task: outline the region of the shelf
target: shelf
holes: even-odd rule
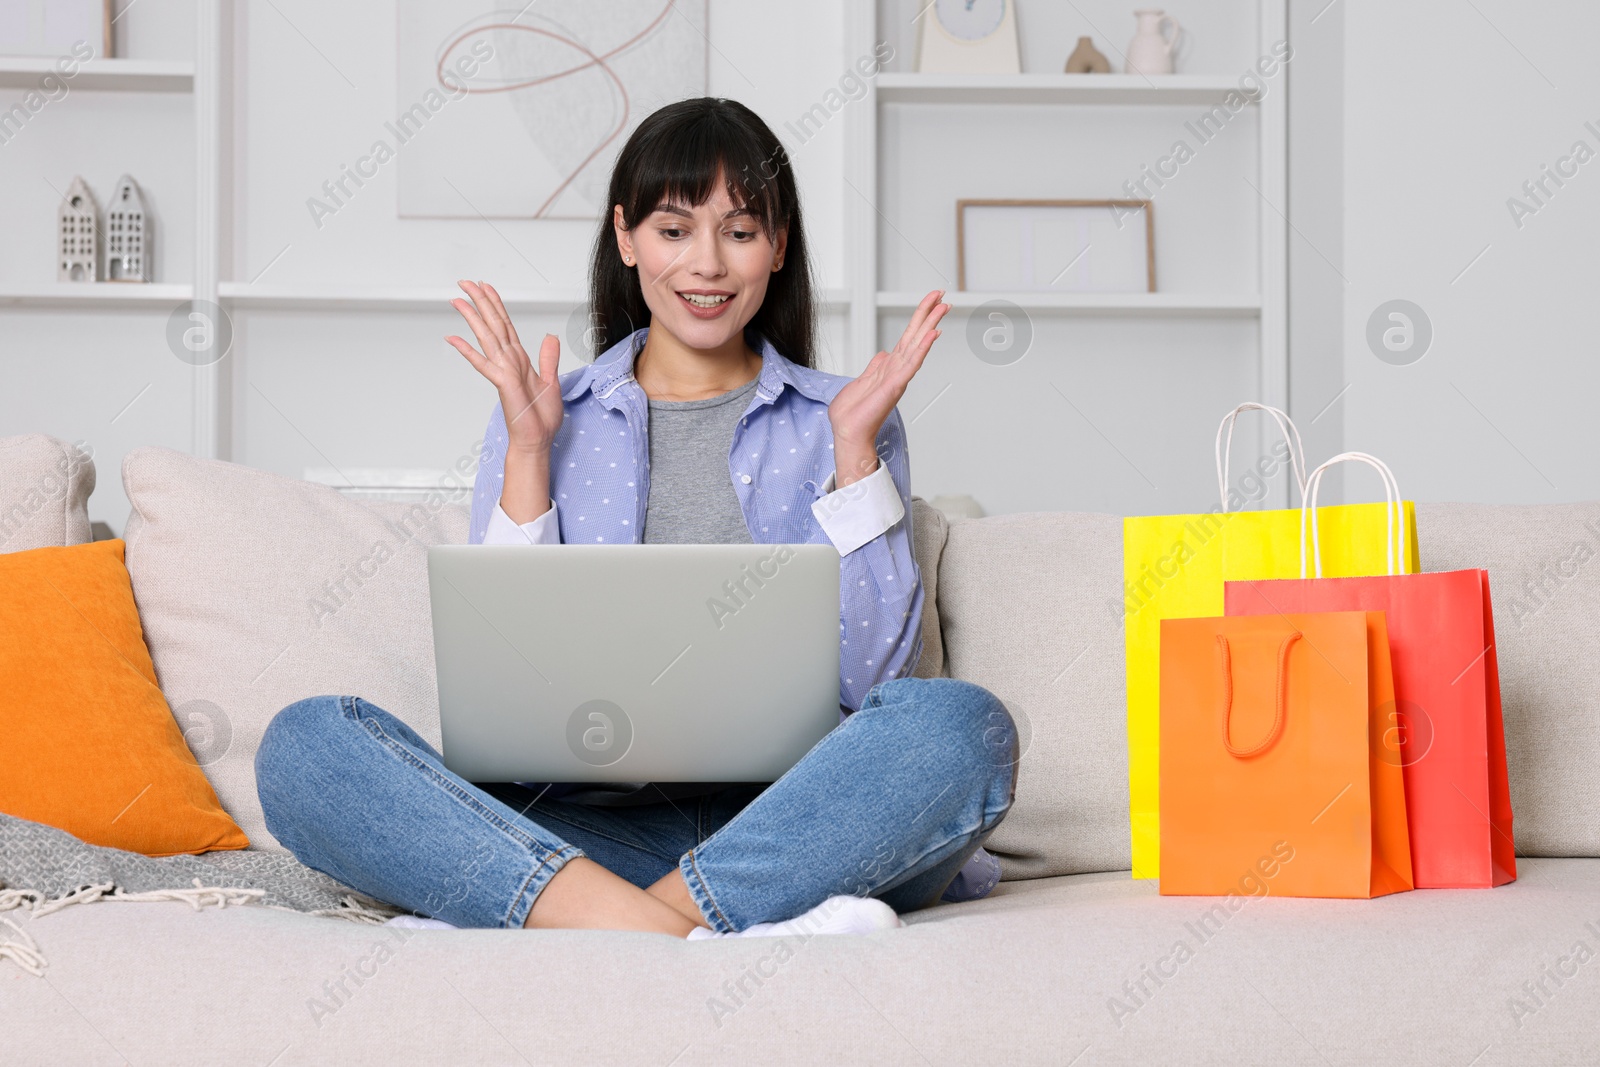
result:
[[[1075,293],[1028,291],[994,292],[950,291],[943,300],[954,309],[972,309],[992,300],[1007,300],[1027,312],[1132,315],[1191,315],[1252,318],[1261,315],[1261,299],[1256,295],[1231,296],[1204,294],[1165,293]],[[879,311],[910,311],[919,306],[924,292],[878,292],[876,301]]]
[[[1227,77],[1177,75],[1149,76],[1122,74],[1028,74],[1012,75],[882,74],[876,78],[878,101],[885,103],[957,104],[1101,104],[1165,106],[1221,103],[1232,93],[1241,92],[1236,81]],[[1258,98],[1246,96],[1254,104]]]
[[[0,286],[0,307],[51,308],[113,308],[148,307],[169,308],[190,299],[192,295],[191,287],[184,284],[117,282],[75,283],[59,282],[27,286]]]
[[[434,311],[451,312],[448,301],[466,295],[458,288],[387,287],[353,288],[333,286],[317,289],[266,286],[224,281],[219,286],[220,295],[235,307],[261,310],[358,311]],[[502,296],[509,310],[536,311],[569,311],[587,299],[581,291],[502,291]]]
[[[351,311],[450,311],[449,300],[465,296],[459,288],[392,287],[303,289],[224,282],[219,285],[220,295],[236,308],[267,310]],[[510,311],[541,312],[569,312],[588,301],[587,292],[578,290],[503,291],[501,295]],[[844,307],[848,301],[848,294],[842,289],[819,290],[819,297],[824,307]]]
[[[61,61],[55,57],[0,57],[0,88],[38,88],[41,77],[50,74],[61,77],[70,90],[155,92],[192,92],[194,79],[194,64],[189,62],[128,59],[94,59],[80,62],[76,74],[69,78],[57,73],[56,64]]]

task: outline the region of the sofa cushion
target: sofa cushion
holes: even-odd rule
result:
[[[1482,567],[1489,570],[1513,816],[1513,832],[1519,856],[1600,856],[1600,662],[1600,502],[1546,505],[1416,504],[1420,559],[1424,570],[1439,571]]]
[[[1130,863],[1126,744],[1126,707],[1122,617],[1122,520],[1110,515],[1067,513],[1022,513],[951,522],[940,568],[938,596],[949,675],[982,685],[1001,699],[1018,722],[1023,751],[1013,807],[985,846],[999,858],[1004,879],[1127,869]]]
[[[949,525],[945,515],[918,496],[912,496],[912,513],[913,551],[924,590],[924,603],[921,624],[923,644],[920,658],[913,672],[914,677],[926,678],[939,677],[944,673],[944,657],[941,625],[937,606],[938,572]]]
[[[197,912],[180,903],[77,905],[40,918],[12,913],[49,963],[43,980],[0,960],[0,1012],[9,1063],[301,1064],[486,1063],[793,1064],[1436,1064],[1456,1067],[1595,1062],[1600,860],[1528,860],[1519,881],[1496,889],[1416,891],[1374,901],[1169,897],[1124,872],[1002,884],[989,899],[911,913],[907,927],[868,935],[684,941],[655,934],[601,931],[401,930],[247,906]]]
[[[358,694],[397,715],[433,744],[439,745],[438,710],[426,574],[426,546],[467,540],[467,509],[443,503],[356,503],[328,488],[229,463],[198,459],[164,448],[132,451],[123,462],[123,481],[132,510],[126,530],[127,564],[157,676],[178,721],[225,807],[259,849],[282,849],[265,827],[256,791],[253,758],[267,723],[280,708],[311,695]]]
[[[85,444],[70,444],[42,433],[0,438],[0,552],[22,551],[41,547],[77,545],[92,540],[86,503],[96,483],[91,449]]]
[[[247,848],[247,838],[221,808],[216,795],[188,747],[157,684],[124,562],[124,542],[113,540],[0,555],[0,678],[5,679],[5,696],[0,702],[0,737],[5,738],[0,767],[0,812],[62,829],[91,844],[158,856]]]

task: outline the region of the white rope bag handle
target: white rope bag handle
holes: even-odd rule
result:
[[[1330,467],[1340,462],[1355,461],[1374,467],[1383,479],[1386,497],[1386,544],[1387,574],[1405,574],[1403,504],[1395,476],[1384,462],[1365,452],[1345,452],[1331,458],[1312,471],[1308,478],[1308,495],[1303,498],[1301,521],[1301,579],[1307,578],[1307,515],[1310,515],[1310,537],[1314,566],[1314,577],[1321,578],[1322,572],[1317,517],[1317,502],[1322,474]]]
[[[1238,406],[1226,415],[1219,426],[1215,449],[1219,493],[1223,513],[1228,512],[1227,487],[1234,424],[1241,413],[1251,410],[1265,411],[1276,421],[1290,452],[1290,461],[1303,504],[1308,483],[1303,445],[1297,428],[1287,414],[1278,408],[1253,402],[1247,402]]]

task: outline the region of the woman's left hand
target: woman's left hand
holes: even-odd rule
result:
[[[951,307],[942,302],[943,290],[929,292],[914,312],[907,327],[892,352],[878,351],[859,376],[845,385],[830,404],[829,415],[834,437],[836,484],[839,489],[873,472],[877,464],[876,437],[941,331],[934,327]]]

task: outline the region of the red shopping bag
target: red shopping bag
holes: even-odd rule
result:
[[[1389,576],[1225,583],[1225,613],[1231,616],[1359,610],[1385,612],[1391,650],[1395,700],[1383,753],[1403,768],[1414,882],[1416,888],[1488,888],[1517,878],[1500,695],[1488,574],[1483,570],[1407,574],[1391,535]],[[1361,453],[1345,453],[1326,462],[1308,478],[1311,549],[1317,555],[1315,501],[1321,474],[1331,464],[1348,459],[1371,463],[1384,475],[1392,506],[1400,499],[1392,474],[1380,461]]]

